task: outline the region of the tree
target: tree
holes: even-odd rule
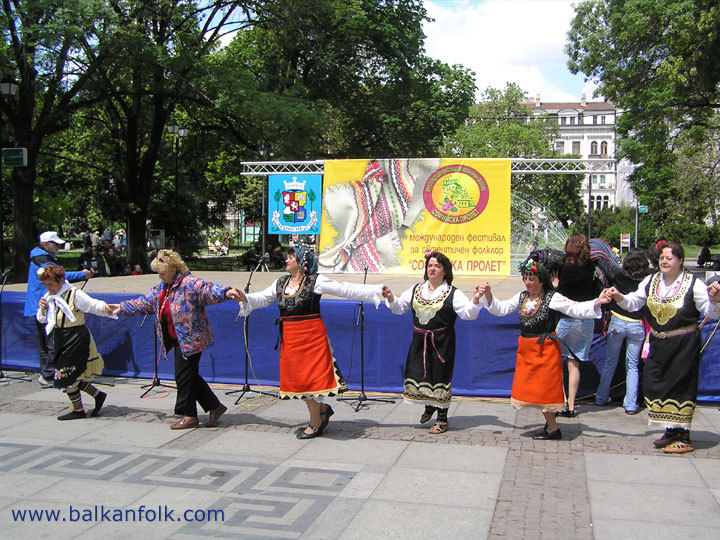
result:
[[[708,131],[718,126],[712,115],[720,106],[720,7],[715,0],[589,0],[577,5],[566,48],[569,59],[568,65],[573,73],[581,72],[598,83],[597,92],[623,110],[617,121],[619,140],[619,157],[626,157],[639,166],[629,178],[634,190],[642,202],[648,205],[661,222],[671,216],[674,203],[674,183],[677,178],[677,155],[674,151],[679,137],[688,136],[698,142],[706,140]]]
[[[14,217],[13,234],[13,264],[16,279],[23,279],[28,267],[27,255],[37,238],[33,225],[36,172],[40,152],[47,137],[62,130],[66,125],[68,116],[92,102],[83,93],[89,81],[97,72],[110,53],[111,40],[104,38],[113,28],[114,14],[107,3],[100,0],[20,0],[16,2],[3,2],[2,17],[0,23],[5,40],[0,49],[0,74],[16,81],[19,87],[16,97],[0,97],[0,114],[6,118],[13,144],[27,149],[28,166],[13,168],[12,182]]]

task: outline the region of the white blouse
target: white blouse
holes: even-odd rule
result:
[[[707,286],[701,279],[696,279],[693,286],[693,299],[696,307],[702,314],[711,318],[720,318],[720,303],[710,301]],[[617,304],[628,311],[637,311],[646,305],[647,300],[646,287],[654,275],[650,275],[645,277],[639,285],[637,290],[624,296],[623,300]],[[663,279],[659,279],[658,292],[660,296],[666,296],[679,287],[680,282],[683,278],[684,272],[680,273],[671,285],[666,285]]]
[[[371,302],[377,307],[382,300],[383,284],[359,284],[334,281],[318,273],[313,292],[317,294],[327,294],[356,301]],[[255,309],[263,308],[277,301],[277,279],[272,284],[259,292],[246,294],[247,302],[240,302],[240,316],[247,316]],[[290,279],[285,289],[285,294],[294,294],[298,288],[290,286]]]
[[[602,314],[601,306],[595,304],[595,299],[582,302],[578,302],[570,299],[555,291],[549,303],[549,308],[560,312],[572,318],[586,319],[601,318]],[[483,296],[483,304],[490,313],[497,316],[504,316],[519,310],[520,306],[520,292],[509,299],[503,301],[499,300],[493,295],[492,302],[488,307],[486,298]]]
[[[460,289],[456,289],[453,298],[453,308],[458,317],[464,320],[475,320],[478,316],[482,308],[481,304],[474,304]],[[394,296],[394,300],[391,304],[387,298],[385,301],[387,307],[391,310],[393,314],[400,315],[411,309],[412,305],[413,286],[403,292],[400,296]],[[445,293],[450,286],[445,282],[430,293],[428,282],[426,281],[420,285],[420,293],[423,298],[427,300],[433,300]]]

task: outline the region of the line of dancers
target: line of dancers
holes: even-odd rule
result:
[[[302,244],[287,251],[286,273],[264,290],[249,295],[236,288],[207,282],[193,276],[178,253],[161,249],[151,264],[161,282],[143,296],[116,304],[106,304],[67,284],[63,267],[50,263],[38,269],[38,277],[48,290],[39,302],[37,318],[54,344],[55,386],[66,392],[72,404],[72,411],[57,418],[62,421],[87,417],[79,391],[87,392],[95,400],[90,416],[98,416],[107,397],[90,383],[91,377],[102,372],[102,360],[84,323],[84,312],[109,317],[155,314],[155,327],[164,355],[173,354],[177,387],[175,413],[181,417],[170,429],[199,428],[197,404],[209,415],[205,426],[213,427],[227,410],[198,371],[202,353],[215,343],[206,311],[208,305],[230,300],[239,302],[241,316],[277,302],[279,311],[280,380],[278,393],[282,399],[303,399],[308,409],[308,424],[296,430],[299,440],[321,436],[335,411],[323,400],[348,389],[333,354],[319,307],[322,294],[385,305],[395,314],[413,311],[412,337],[405,366],[403,386],[404,400],[423,405],[420,423],[428,423],[437,415],[429,433],[440,434],[449,430],[448,410],[452,396],[452,379],[455,356],[455,321],[476,319],[483,307],[496,317],[518,312],[520,332],[511,398],[512,406],[539,408],[546,425],[532,436],[537,440],[558,440],[563,437],[556,416],[574,416],[574,395],[566,400],[563,384],[562,359],[564,354],[579,363],[577,340],[556,333],[559,318],[584,321],[602,318],[602,307],[611,304],[628,313],[641,313],[649,325],[649,349],[644,372],[643,386],[650,424],[665,427],[664,435],[653,444],[667,452],[681,453],[693,451],[689,430],[696,403],[701,341],[698,321],[701,315],[720,318],[720,286],[716,281],[708,286],[683,268],[684,254],[681,245],[670,243],[660,249],[658,271],[640,280],[635,291],[615,286],[603,289],[593,298],[578,301],[562,293],[562,274],[549,273],[540,260],[529,258],[520,269],[525,290],[503,301],[495,297],[488,282],[475,287],[470,298],[453,285],[452,262],[441,252],[427,252],[423,280],[397,296],[387,286],[343,283],[318,274],[314,253]]]

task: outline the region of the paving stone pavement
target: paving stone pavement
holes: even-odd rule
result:
[[[536,409],[514,410],[505,399],[455,398],[449,413],[451,429],[443,435],[431,435],[417,420],[421,411],[397,398],[395,403],[367,402],[355,412],[355,402],[328,399],[336,413],[323,437],[300,442],[293,434],[308,420],[304,404],[251,394],[235,403],[236,395],[223,394],[238,387],[213,386],[229,409],[217,427],[171,431],[175,391],[156,388],[143,400],[142,380],[100,378],[108,398],[99,418],[59,423],[54,417],[68,410],[68,398],[54,389],[42,389],[33,380],[0,382],[0,526],[6,538],[71,538],[84,533],[115,539],[134,533],[161,538],[495,538],[670,538],[680,534],[696,538],[717,538],[720,522],[720,411],[710,403],[697,408],[693,433],[696,452],[680,456],[666,455],[651,446],[659,431],[647,429],[646,413],[627,417],[621,407],[599,407],[581,402],[577,418],[561,419],[562,441],[534,441],[530,436],[541,427],[542,417]],[[98,505],[134,516],[137,508],[223,512],[221,521],[173,519],[117,524],[96,515]],[[59,509],[67,519],[59,523],[19,521],[12,511]],[[70,509],[89,519],[71,520]]]

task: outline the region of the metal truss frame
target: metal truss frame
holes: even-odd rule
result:
[[[511,163],[511,174],[578,174],[601,173],[616,173],[616,161],[612,159],[536,159],[512,158]],[[300,174],[324,174],[324,160],[316,160],[314,161],[272,161],[242,162],[242,170],[240,174],[244,176],[255,175]]]

